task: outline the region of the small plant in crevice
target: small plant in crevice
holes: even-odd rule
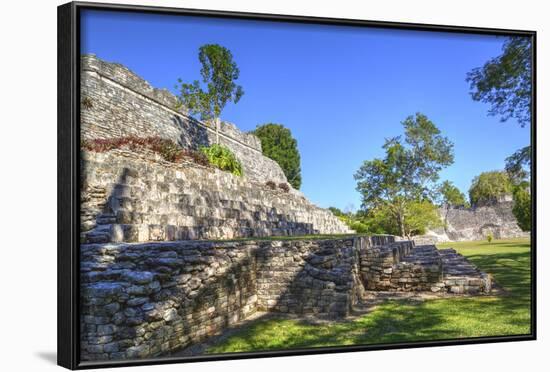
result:
[[[93,107],[93,102],[91,98],[89,97],[84,97],[81,102],[82,107],[87,110],[92,109]]]
[[[290,188],[288,184],[286,183],[279,183],[278,187],[282,190],[287,193],[290,191]]]
[[[275,190],[277,186],[275,182],[270,180],[265,183],[266,187],[267,187],[272,190]]]
[[[487,238],[486,236],[488,243],[491,243],[493,239],[493,235],[492,233],[488,233]]]
[[[228,148],[218,144],[214,144],[208,147],[203,147],[199,150],[206,156],[210,164],[222,170],[227,171],[237,176],[242,176],[243,174],[242,166],[239,160],[235,156],[232,151],[228,149]]]

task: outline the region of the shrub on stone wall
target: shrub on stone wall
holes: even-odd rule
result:
[[[269,189],[274,190],[276,189],[276,183],[273,181],[267,181],[265,184]]]
[[[179,162],[185,159],[190,160],[198,164],[206,166],[210,164],[207,157],[201,152],[182,148],[173,141],[159,137],[146,137],[126,136],[124,137],[102,139],[84,140],[81,144],[81,148],[88,151],[97,152],[104,152],[116,149],[126,148],[132,151],[138,152],[144,149],[152,151],[160,155],[164,160],[172,162]]]
[[[290,188],[288,184],[286,183],[279,183],[278,187],[285,192],[289,192],[290,190]]]
[[[222,146],[218,144],[214,144],[208,147],[202,147],[201,149],[202,153],[206,155],[210,164],[222,170],[227,171],[237,176],[243,176],[242,166],[238,159],[235,156],[227,147]]]

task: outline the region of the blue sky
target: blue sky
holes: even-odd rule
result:
[[[417,112],[425,113],[455,144],[455,163],[441,173],[442,180],[449,179],[466,194],[473,178],[481,172],[503,168],[505,158],[521,147],[529,145],[529,128],[521,128],[513,119],[501,124],[499,118],[487,116],[488,105],[473,101],[469,95],[469,86],[465,81],[466,73],[500,53],[504,37],[318,25],[313,25],[98,11],[86,10],[82,15],[81,52],[95,54],[102,59],[123,64],[158,88],[167,88],[173,91],[177,78],[189,81],[201,78],[197,49],[205,43],[217,43],[230,49],[241,71],[238,83],[243,86],[245,94],[237,105],[227,105],[221,119],[235,123],[241,130],[247,131],[267,122],[281,123],[290,129],[297,140],[302,160],[302,190],[310,200],[322,207],[359,207],[361,203],[353,175],[365,159],[383,156],[382,147],[385,138],[402,134],[401,121]]]

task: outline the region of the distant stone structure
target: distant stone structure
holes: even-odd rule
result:
[[[512,211],[513,203],[511,196],[505,196],[494,202],[470,208],[458,207],[440,208],[439,212],[446,227],[439,228],[429,232],[423,236],[415,237],[415,241],[419,244],[431,243],[449,241],[458,241],[485,240],[490,233],[496,239],[516,238],[529,236],[529,232],[525,232],[521,230]]]
[[[396,241],[392,235],[333,239],[306,239],[278,241],[187,241],[129,244],[88,244],[81,247],[81,356],[83,360],[114,360],[151,357],[171,354],[196,343],[201,342],[259,311],[293,314],[325,315],[332,319],[351,314],[355,305],[360,304],[367,290],[410,291],[429,291],[435,293],[474,294],[488,293],[491,289],[491,278],[478,270],[453,250],[438,251],[434,246],[415,247],[411,241]]]

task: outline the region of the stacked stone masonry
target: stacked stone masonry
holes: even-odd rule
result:
[[[165,241],[196,239],[206,239],[348,233],[354,232],[329,211],[315,206],[298,193],[270,189],[264,185],[217,169],[199,166],[193,163],[170,163],[151,153],[138,153],[122,150],[113,150],[103,153],[81,152],[81,242],[86,243]]]
[[[396,242],[392,236],[376,236],[335,239],[267,241],[185,241],[131,244],[127,243],[85,244],[81,246],[81,355],[83,360],[109,360],[143,358],[169,354],[206,339],[259,311],[267,311],[284,313],[325,315],[332,318],[347,316],[361,299],[368,288],[401,291],[424,290],[429,287],[453,293],[486,293],[491,287],[482,281],[491,281],[452,250],[443,250],[443,258],[435,259],[433,247],[416,247],[409,241]],[[419,278],[414,281],[402,281],[401,278]]]
[[[245,176],[253,180],[264,182],[271,180],[277,183],[288,182],[282,170],[276,162],[262,155],[260,140],[254,135],[241,132],[233,123],[221,122],[217,138],[215,127],[194,119],[186,113],[185,109],[177,109],[177,98],[167,90],[154,88],[147,82],[124,66],[119,64],[106,62],[93,55],[83,55],[81,59],[81,139],[106,138],[129,136],[158,136],[170,139],[184,147],[194,149],[216,143],[219,137],[219,143],[231,149],[242,164]]]
[[[513,202],[510,197],[506,197],[486,205],[480,205],[472,208],[456,207],[448,207],[440,208],[439,212],[445,227],[434,230],[423,236],[415,237],[415,241],[419,244],[433,244],[437,242],[448,241],[458,241],[485,240],[490,233],[495,239],[502,239],[524,237],[528,237],[529,233],[521,230],[512,211],[513,206]]]
[[[434,245],[425,245],[417,246],[412,242],[405,241],[373,248],[362,252],[361,267],[361,275],[367,289],[371,290],[394,291],[425,291],[460,294],[467,293],[473,294],[490,292],[492,288],[492,280],[490,276],[480,271],[453,249],[438,250]]]

